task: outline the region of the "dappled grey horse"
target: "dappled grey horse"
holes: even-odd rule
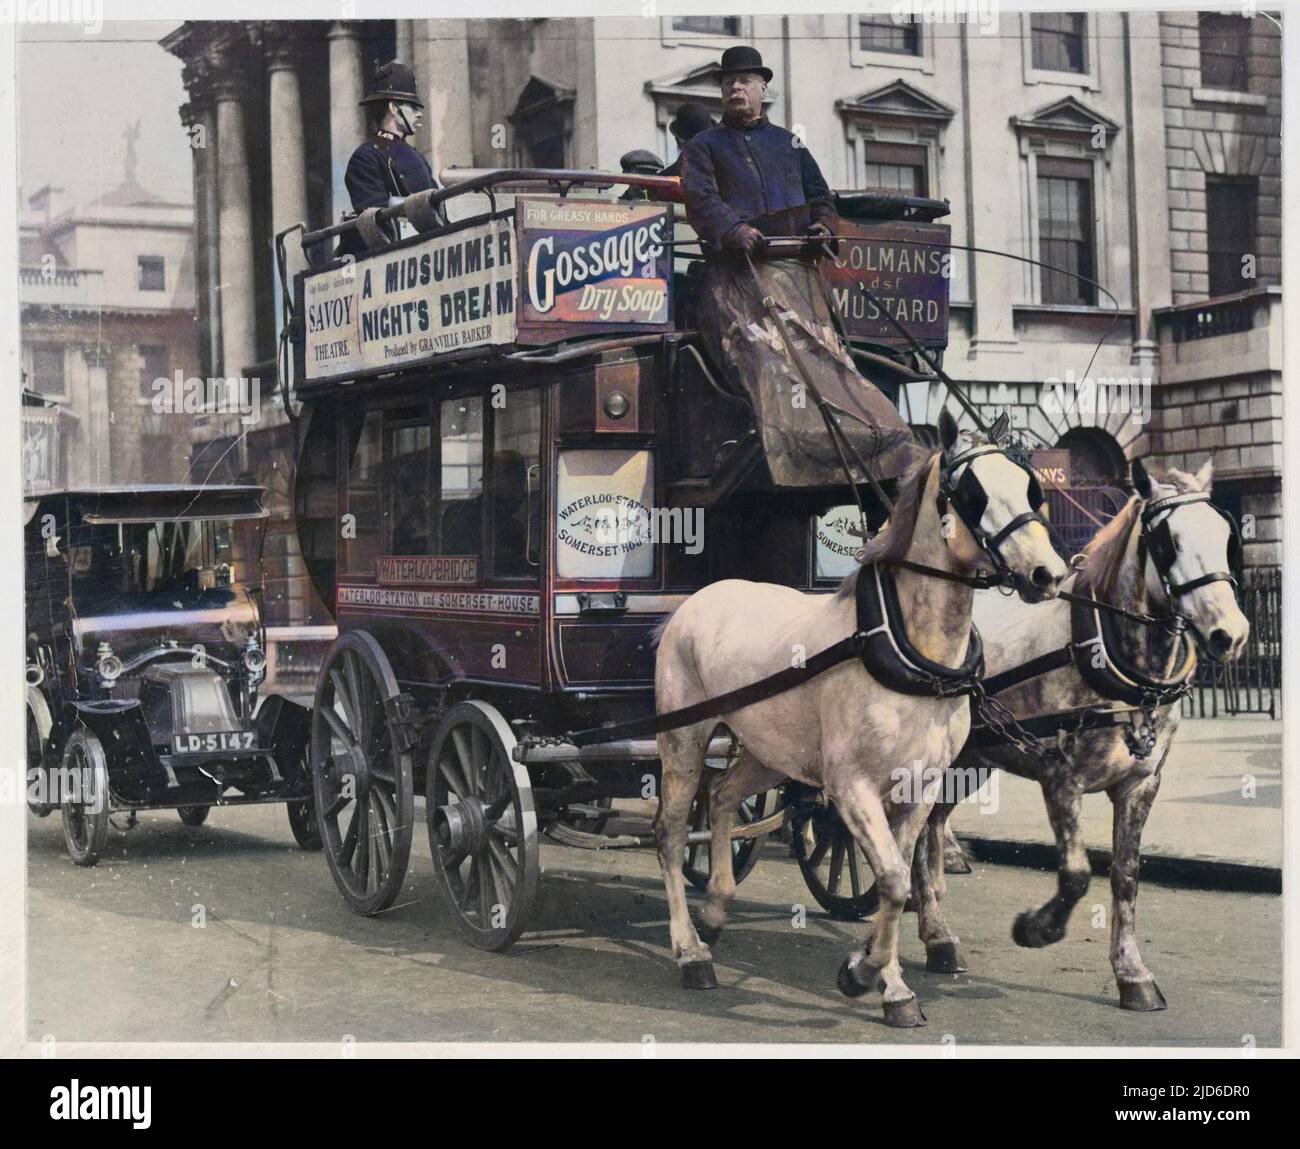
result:
[[[881,892],[881,906],[866,948],[853,953],[840,971],[840,987],[852,997],[879,988],[888,1025],[921,1025],[924,1016],[901,974],[897,954],[898,924],[907,897],[912,851],[932,809],[932,789],[924,781],[949,765],[966,740],[971,715],[966,692],[903,694],[885,684],[903,667],[939,683],[957,667],[972,678],[971,576],[993,572],[1012,575],[1022,595],[1034,600],[1050,597],[1067,571],[1030,503],[1033,476],[982,435],[962,432],[946,412],[940,423],[941,449],[907,473],[888,525],[863,549],[860,566],[833,595],[811,595],[783,586],[728,579],[691,595],[666,624],[659,644],[655,704],[660,715],[734,691],[823,652],[849,635],[866,635],[863,611],[879,620],[856,656],[779,695],[657,736],[664,774],[655,834],[670,907],[672,951],[688,987],[715,985],[709,941],[717,941],[735,888],[729,836],[738,805],[745,798],[791,779],[825,790],[869,860]],[[742,747],[710,795],[713,866],[698,929],[688,914],[682,868],[688,814],[705,766],[706,747],[719,722],[730,728]],[[866,649],[876,650],[877,670],[868,670]]]
[[[1124,1009],[1159,1010],[1166,1002],[1139,951],[1135,920],[1141,837],[1181,715],[1180,697],[1196,666],[1196,644],[1213,659],[1236,660],[1246,644],[1250,627],[1237,602],[1231,577],[1240,544],[1234,523],[1209,502],[1212,468],[1208,461],[1195,476],[1174,469],[1160,481],[1149,478],[1140,461],[1132,464],[1136,494],[1086,547],[1081,568],[1061,589],[1119,609],[1102,610],[1062,598],[1034,607],[994,594],[978,594],[974,614],[987,651],[985,688],[1027,725],[1039,741],[1038,753],[1027,754],[990,731],[976,730],[956,761],[954,775],[1000,768],[1040,782],[1059,851],[1058,893],[1044,905],[1017,917],[1012,936],[1021,946],[1042,947],[1062,939],[1072,910],[1089,888],[1090,868],[1079,824],[1082,795],[1105,791],[1113,804],[1112,916],[1110,958]],[[952,934],[937,905],[944,892],[942,842],[951,804],[939,801],[914,860],[915,897],[922,940]]]

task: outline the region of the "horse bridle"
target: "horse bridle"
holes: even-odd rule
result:
[[[1001,552],[1002,544],[1016,531],[1031,523],[1047,526],[1041,512],[1044,499],[1040,483],[1033,471],[996,444],[977,444],[952,457],[945,457],[941,465],[938,505],[941,517],[950,505],[985,553],[991,558],[1001,581],[1005,582],[1013,576]],[[979,456],[997,453],[1025,470],[1029,478],[1027,495],[1030,510],[1013,518],[991,536],[980,525],[988,502],[988,495],[970,463]],[[962,472],[959,478],[955,477],[958,470]]]
[[[1242,544],[1238,525],[1230,513],[1212,503],[1207,492],[1187,492],[1148,501],[1141,512],[1143,557],[1149,557],[1168,599],[1171,611],[1178,615],[1177,599],[1201,587],[1220,581],[1230,582],[1235,589],[1238,584],[1237,571],[1240,565]],[[1177,559],[1177,551],[1169,524],[1173,514],[1180,506],[1206,503],[1229,525],[1228,571],[1214,571],[1180,583],[1171,583],[1171,574]]]

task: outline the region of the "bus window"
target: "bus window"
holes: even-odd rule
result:
[[[399,414],[397,422],[390,413],[387,465],[389,480],[389,511],[391,527],[391,555],[426,555],[431,553],[430,511],[431,428],[427,415],[418,410]]]
[[[538,491],[541,421],[540,391],[508,391],[504,397],[504,406],[493,408],[491,476],[490,484],[493,546],[493,574],[506,577],[525,577],[537,573],[541,503]]]
[[[382,455],[382,411],[370,411],[358,428],[354,426],[353,439],[355,445],[348,464],[346,493],[343,514],[351,518],[344,523],[343,544],[344,569],[349,573],[371,575],[375,573],[375,561],[380,552],[381,532],[381,513],[380,482]]]
[[[483,491],[483,401],[478,396],[442,401],[440,408],[441,479],[440,484],[439,553],[443,555],[478,555],[481,550],[482,499]]]
[[[654,573],[654,550],[652,536],[654,509],[653,459],[649,450],[573,449],[560,454],[557,484],[557,572],[561,578],[596,579],[648,578]]]

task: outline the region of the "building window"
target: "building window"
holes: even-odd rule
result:
[[[700,35],[738,37],[741,35],[741,17],[718,17],[672,17],[672,28],[674,32]]]
[[[160,256],[139,256],[138,261],[138,288],[142,291],[165,291],[165,259]]]
[[[1201,84],[1207,88],[1232,91],[1247,91],[1246,52],[1249,22],[1244,16],[1215,13],[1201,13],[1199,17],[1199,39]]]
[[[868,191],[892,195],[925,197],[929,194],[926,175],[927,161],[927,149],[922,146],[865,141],[863,145],[863,188]]]
[[[1207,239],[1209,283],[1209,296],[1214,297],[1242,292],[1253,284],[1244,277],[1243,257],[1255,253],[1257,183],[1254,178],[1237,178],[1206,176]]]
[[[858,36],[859,48],[863,51],[886,52],[914,56],[921,55],[920,26],[910,16],[905,22],[896,22],[890,15],[858,16]]]
[[[573,127],[574,90],[561,88],[534,76],[529,79],[509,117],[513,130],[516,163],[526,167],[568,168],[569,145]]]
[[[1041,70],[1085,74],[1088,70],[1086,47],[1087,29],[1087,15],[1083,13],[1033,13],[1031,17],[1032,55],[1033,68]]]
[[[30,350],[31,366],[28,382],[30,389],[45,397],[56,398],[64,397],[67,392],[67,385],[64,347],[60,345],[38,345],[32,345]]]
[[[169,349],[165,346],[142,346],[137,347],[141,362],[139,378],[140,393],[143,398],[152,399],[156,393],[153,383],[159,379],[171,379]]]
[[[1041,302],[1050,304],[1095,305],[1095,291],[1092,285],[1075,277],[1095,278],[1094,222],[1092,184],[1092,167],[1089,162],[1040,157],[1037,162],[1037,194],[1039,259],[1045,266],[1041,268]]]

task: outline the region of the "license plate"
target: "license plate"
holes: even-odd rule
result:
[[[252,731],[223,731],[213,732],[177,734],[173,736],[173,752],[179,754],[206,753],[252,750],[256,748],[256,733]]]

